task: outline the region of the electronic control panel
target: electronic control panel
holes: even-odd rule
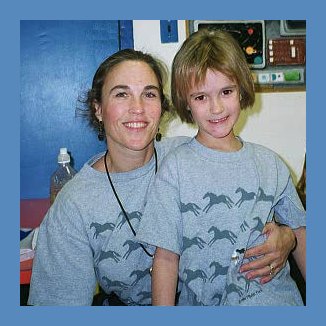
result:
[[[221,29],[230,32],[239,43],[244,52],[246,58],[252,72],[256,85],[266,87],[270,86],[275,87],[305,87],[306,53],[306,21],[302,20],[236,20],[232,21],[228,20],[195,20],[188,21],[189,33],[197,31],[203,28],[214,29]]]

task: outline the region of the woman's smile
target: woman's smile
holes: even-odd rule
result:
[[[126,127],[126,128],[134,130],[134,129],[138,130],[139,129],[145,129],[148,125],[148,123],[143,121],[136,121],[134,122],[126,122],[122,124]]]

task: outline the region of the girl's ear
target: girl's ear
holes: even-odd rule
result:
[[[96,101],[94,105],[95,109],[95,115],[99,121],[102,121],[102,109],[101,105],[97,102]]]

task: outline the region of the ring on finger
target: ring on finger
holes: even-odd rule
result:
[[[275,272],[275,266],[274,268],[273,264],[269,264],[269,266],[270,270],[269,275],[273,275]]]

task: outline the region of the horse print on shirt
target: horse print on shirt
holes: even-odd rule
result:
[[[203,210],[203,211],[207,213],[212,207],[213,205],[224,204],[230,209],[233,205],[234,203],[230,197],[222,194],[222,195],[217,196],[216,194],[209,192],[208,192],[202,197],[204,198],[202,199],[209,198],[209,202]]]
[[[273,204],[274,198],[274,196],[272,195],[266,195],[264,191],[261,187],[259,187],[258,192],[256,197],[256,201],[259,202],[259,201],[270,202]]]
[[[93,237],[93,239],[97,239],[99,235],[100,234],[108,230],[111,231],[113,231],[115,227],[115,224],[113,223],[106,223],[102,224],[95,222],[94,222],[90,224],[90,229],[94,228],[95,230]]]
[[[109,250],[110,251],[105,251],[101,250],[99,257],[99,262],[100,262],[105,259],[113,259],[117,264],[120,260],[121,255],[117,253],[117,252]]]
[[[214,226],[212,226],[208,231],[208,233],[212,233],[213,231],[213,237],[208,244],[210,247],[216,240],[221,239],[226,239],[230,241],[232,245],[236,243],[237,236],[231,231],[227,230],[221,230]]]
[[[130,222],[134,219],[138,220],[138,222],[140,222],[142,215],[142,213],[138,211],[134,211],[130,213],[127,212],[127,215]],[[117,217],[121,217],[121,221],[117,224],[117,228],[121,229],[123,225],[127,222],[127,220],[123,212],[120,212],[119,216]]]
[[[248,192],[242,188],[240,187],[234,192],[237,193],[241,192],[241,198],[236,202],[235,206],[237,206],[239,207],[239,209],[243,202],[247,201],[251,201],[251,200],[255,199],[256,195],[255,192]]]
[[[187,285],[192,281],[197,279],[201,279],[205,284],[208,278],[208,277],[205,272],[199,269],[197,270],[184,269],[183,273],[186,274],[185,281],[183,282]]]
[[[206,243],[202,238],[196,236],[196,237],[191,238],[183,237],[183,252],[187,249],[193,246],[197,246],[199,249],[203,249]]]
[[[123,257],[125,259],[127,259],[131,253],[135,251],[140,248],[141,248],[140,244],[137,242],[130,240],[126,240],[123,245],[123,247],[128,246],[128,249],[125,253]]]
[[[240,197],[235,203],[230,196],[223,194],[218,195],[212,192],[208,192],[201,198],[204,199],[209,198],[209,201],[203,209],[197,204],[192,202],[184,203],[180,201],[179,209],[181,213],[185,213],[190,212],[194,214],[195,216],[199,216],[201,211],[207,213],[211,210],[214,205],[218,205],[223,204],[229,209],[236,207],[240,208],[244,202],[250,201],[261,202],[269,202],[273,203],[274,199],[274,195],[266,195],[263,189],[259,186],[257,193],[250,191],[246,191],[243,187],[238,187],[235,191],[235,195],[240,193]],[[118,227],[122,227],[120,225],[122,222],[118,223]]]
[[[219,260],[218,250],[220,246],[219,240],[225,240],[230,248],[236,252],[239,261],[239,256],[243,258],[246,248],[250,248],[251,242],[249,241],[252,236],[254,240],[260,241],[260,236],[265,225],[264,216],[260,217],[259,215],[261,211],[265,211],[269,212],[274,202],[274,196],[267,191],[257,187],[255,191],[241,187],[235,187],[232,193],[214,193],[209,191],[204,193],[203,197],[199,200],[194,202],[183,200],[180,204],[180,211],[182,214],[183,223],[182,252],[186,252],[187,260],[191,255],[196,254],[196,260],[192,261],[192,267],[186,266],[182,273],[182,278],[185,286],[189,286],[189,282],[191,288],[202,287],[207,290],[206,286],[211,285],[211,292],[207,293],[214,304],[222,304],[221,300],[228,302],[228,300],[234,300],[238,302],[246,300],[255,296],[261,292],[261,286],[259,282],[255,280],[248,280],[234,268],[234,277],[233,282],[226,280],[225,292],[219,288],[219,284],[225,281],[230,271],[230,264],[223,257]],[[200,265],[200,255],[206,255],[206,250],[210,248],[217,251],[217,256],[210,250],[211,256],[207,255],[212,261],[205,261],[205,265]],[[247,245],[244,242],[244,248],[239,249],[232,246],[243,240],[243,236],[247,231],[250,235]],[[232,216],[240,217],[245,215],[243,220],[237,220],[234,225]],[[200,297],[194,297],[194,304],[198,305],[204,303],[198,301]],[[256,204],[258,211],[255,210]],[[236,231],[240,231],[239,235]]]
[[[135,274],[136,278],[132,283],[131,285],[133,286],[137,284],[140,280],[148,275],[150,275],[150,272],[151,268],[147,268],[144,270],[136,270],[132,272],[129,276],[129,277],[133,277]]]
[[[209,281],[212,283],[217,276],[222,275],[226,275],[228,271],[229,267],[230,266],[222,266],[219,262],[215,261],[208,266],[211,268],[213,267],[215,269],[213,273],[209,278]]]
[[[189,203],[185,204],[181,202],[180,203],[180,209],[181,213],[185,213],[190,211],[191,212],[196,216],[198,216],[200,213],[201,208],[197,205],[194,203]]]

